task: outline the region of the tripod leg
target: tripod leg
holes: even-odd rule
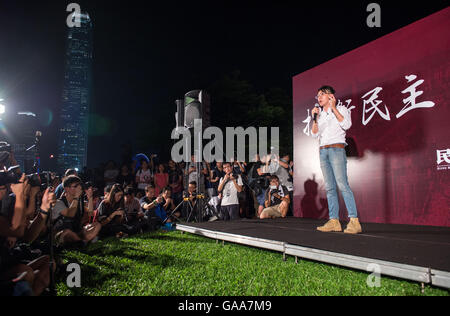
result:
[[[171,213],[167,215],[162,224],[164,225],[171,216],[173,216],[174,213],[175,215],[175,213],[180,207],[181,206],[183,205],[184,201],[180,202],[182,203],[178,203],[180,204],[176,206],[174,210],[170,212]]]
[[[189,221],[194,212],[196,203],[197,203],[197,200],[194,204],[194,207],[189,201],[188,203],[190,210],[189,216],[188,217],[186,221],[186,222],[190,222]],[[195,217],[194,218],[195,220]]]

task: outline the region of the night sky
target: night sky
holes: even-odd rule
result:
[[[398,29],[446,7],[444,1],[409,2],[405,1],[375,1],[381,5],[381,28],[368,28],[366,6],[373,1],[316,1],[274,2],[252,1],[211,1],[207,2],[167,1],[159,5],[152,1],[48,1],[0,0],[0,99],[4,98],[9,110],[29,110],[39,114],[42,132],[42,154],[44,168],[53,166],[47,157],[56,151],[57,121],[61,104],[66,31],[67,4],[76,2],[91,16],[94,26],[93,90],[90,116],[95,120],[90,131],[88,165],[94,168],[99,162],[120,157],[120,144],[136,139],[134,124],[147,124],[153,132],[146,148],[134,147],[134,151],[157,152],[165,143],[167,148],[171,146],[170,132],[174,126],[175,99],[181,98],[189,90],[207,87],[233,70],[240,70],[242,79],[248,80],[259,92],[274,87],[282,88],[291,96],[291,80],[293,76]]]

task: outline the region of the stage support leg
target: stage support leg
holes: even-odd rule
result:
[[[298,264],[298,258],[299,257],[295,256],[295,263]]]
[[[283,261],[284,261],[288,260],[286,258],[286,254],[287,253],[283,252]]]
[[[421,293],[424,294],[425,290],[425,285],[422,281],[421,286]]]

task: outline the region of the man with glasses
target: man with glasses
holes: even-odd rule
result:
[[[220,180],[218,190],[221,194],[222,197],[221,202],[221,211],[223,216],[225,220],[229,219],[233,220],[239,218],[239,206],[238,193],[243,191],[243,184],[242,179],[240,175],[233,174],[233,169],[231,163],[227,162],[222,164],[225,174]]]
[[[92,188],[88,189],[85,193],[88,200],[88,205],[86,208],[82,200],[83,192],[81,178],[71,175],[63,180],[64,194],[56,203],[52,215],[52,220],[55,221],[54,225],[55,237],[58,244],[61,245],[73,243],[82,243],[84,244],[94,239],[98,234],[101,228],[101,224],[97,222],[92,224],[86,224],[85,219],[90,217],[93,212],[93,193]]]
[[[317,230],[324,232],[341,232],[342,230],[339,220],[339,206],[337,188],[341,191],[350,219],[346,229],[343,231],[346,233],[355,234],[363,232],[359,223],[356,205],[353,193],[348,183],[347,172],[347,162],[345,148],[346,144],[345,140],[346,132],[352,125],[350,111],[344,106],[336,106],[335,90],[330,86],[322,86],[318,91],[316,98],[321,108],[315,107],[311,113],[318,118],[313,121],[312,132],[312,136],[319,138],[320,154],[320,162],[326,188],[329,211],[329,221],[323,226],[318,227]]]

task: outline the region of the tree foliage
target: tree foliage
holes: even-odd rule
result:
[[[280,153],[292,153],[292,104],[291,99],[285,90],[278,88],[270,88],[260,94],[248,81],[241,79],[239,71],[233,71],[211,85],[208,90],[211,96],[211,121],[213,125],[223,129],[229,126],[235,127],[240,126],[245,128],[250,126],[259,127],[280,127]]]

